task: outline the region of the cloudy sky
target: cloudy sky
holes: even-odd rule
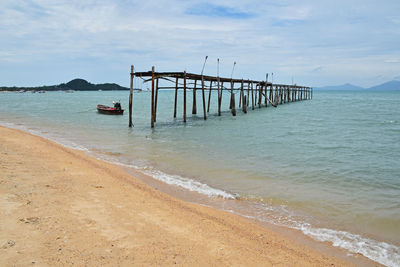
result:
[[[394,79],[400,79],[400,1],[339,0],[333,1],[278,1],[260,0],[251,1],[225,0],[201,1],[157,0],[151,1],[119,0],[0,0],[0,86],[31,86],[56,84],[80,77],[94,83],[115,82],[129,87],[129,71],[132,63],[138,71],[147,71],[154,65],[157,71],[184,71],[200,73],[205,55],[209,57],[204,73],[217,75],[217,58],[220,58],[220,75],[230,77],[233,61],[237,62],[234,78],[264,79],[266,73],[274,73],[274,82],[291,83],[292,77],[297,84],[316,86],[342,84],[347,82],[362,86],[370,86]]]

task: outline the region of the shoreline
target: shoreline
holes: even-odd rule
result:
[[[2,217],[6,217],[0,228],[1,262],[8,264],[26,265],[31,260],[45,265],[79,263],[87,263],[91,265],[108,264],[145,264],[170,265],[175,263],[183,265],[193,264],[198,265],[273,265],[279,263],[283,265],[322,266],[333,264],[337,266],[367,265],[374,266],[380,265],[361,256],[356,258],[346,256],[346,251],[313,240],[300,241],[300,233],[272,226],[262,225],[254,221],[235,214],[183,201],[164,193],[156,187],[150,187],[119,166],[90,157],[84,152],[67,148],[46,139],[19,130],[0,127],[1,178],[0,185]],[[24,240],[24,236],[29,237],[28,241]]]

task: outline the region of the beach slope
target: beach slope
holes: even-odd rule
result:
[[[0,127],[0,266],[19,266],[37,264],[41,266],[69,265],[110,266],[150,265],[221,266],[233,265],[258,266],[347,266],[352,264],[297,243],[247,219],[237,215],[182,201],[160,192],[146,185],[119,167],[90,157],[83,152],[69,149],[43,138],[17,130]]]

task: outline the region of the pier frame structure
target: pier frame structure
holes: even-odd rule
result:
[[[173,117],[176,118],[177,114],[178,90],[183,90],[183,122],[187,121],[187,95],[189,91],[193,94],[192,109],[192,114],[197,114],[197,105],[196,101],[197,97],[197,91],[201,90],[203,117],[205,121],[209,112],[212,94],[213,91],[217,93],[218,116],[221,116],[223,92],[228,92],[230,96],[229,108],[233,116],[236,116],[235,94],[239,92],[239,99],[238,108],[241,108],[243,113],[247,113],[248,107],[252,109],[272,106],[275,107],[286,103],[312,99],[313,93],[313,88],[305,86],[294,85],[276,84],[268,82],[268,75],[266,75],[266,80],[264,81],[227,78],[182,72],[156,72],[153,66],[151,71],[143,72],[135,72],[132,65],[130,74],[131,82],[131,87],[129,99],[129,127],[133,127],[132,118],[132,105],[133,79],[136,77],[141,78],[146,82],[151,82],[151,119],[150,124],[153,129],[157,118],[157,113],[158,91],[167,89],[175,91],[174,98],[174,108]],[[168,86],[159,86],[159,80],[167,81],[172,85]],[[208,98],[205,94],[208,93]]]

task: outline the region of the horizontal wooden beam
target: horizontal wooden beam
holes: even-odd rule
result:
[[[190,73],[186,73],[186,79],[195,80],[200,80],[212,82],[218,82],[216,81],[231,83],[241,83],[243,79],[237,79],[220,77],[204,75]],[[252,80],[247,80],[243,83],[251,83],[258,84],[262,86],[284,86],[294,88],[299,88],[310,89],[310,87],[301,86],[295,85],[273,84],[271,82]],[[154,78],[167,78],[167,77],[184,79],[184,72],[154,72]],[[146,77],[152,77],[153,73],[150,71],[145,72],[135,72],[135,76],[143,78]]]

